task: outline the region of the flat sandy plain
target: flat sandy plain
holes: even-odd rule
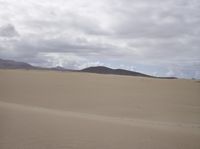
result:
[[[22,70],[0,70],[0,149],[200,149],[200,81],[179,79],[174,80],[156,79],[138,77],[92,74],[87,73],[44,71]]]

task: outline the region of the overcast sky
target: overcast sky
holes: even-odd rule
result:
[[[0,0],[0,58],[27,62],[34,65],[49,67],[54,66],[61,66],[73,69],[80,69],[89,66],[103,65],[115,68],[123,68],[142,72],[159,76],[175,76],[187,78],[200,78],[200,0],[101,0]]]

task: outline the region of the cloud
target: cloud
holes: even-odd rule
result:
[[[10,38],[14,37],[19,36],[19,35],[14,26],[10,24],[6,24],[8,25],[0,26],[0,37],[6,38]]]
[[[99,1],[87,0],[67,0],[45,0],[41,1],[37,0],[29,0],[25,1],[21,0],[10,0],[4,1],[0,0],[0,58],[19,60],[42,66],[50,66],[61,65],[68,68],[77,69],[88,66],[101,64],[115,68],[119,67],[123,68],[132,69],[146,73],[160,75],[174,75],[188,78],[195,77],[200,78],[200,70],[198,66],[200,59],[200,42],[199,38],[200,34],[200,2],[197,0],[169,0],[165,1],[155,0],[103,0]]]
[[[153,1],[144,0],[140,1],[132,0],[134,1],[125,1],[115,7],[117,13],[113,15],[116,19],[116,22],[114,23],[115,31],[116,35],[120,37],[120,36],[130,38],[137,38],[141,37],[146,38],[161,38],[182,37],[186,35],[195,35],[199,30],[197,30],[199,22],[198,16],[199,10],[199,1],[184,1],[186,0],[181,1],[177,0],[173,1],[170,0],[163,2],[155,0]],[[188,3],[186,4],[182,2]]]

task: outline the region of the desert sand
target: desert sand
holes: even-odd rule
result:
[[[172,80],[125,76],[92,74],[88,73],[24,70],[0,70],[0,149],[148,149],[200,149],[200,83],[194,80],[174,79]]]

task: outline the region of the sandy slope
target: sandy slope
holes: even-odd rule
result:
[[[108,148],[116,149],[126,148],[175,149],[179,148],[182,149],[200,149],[200,83],[195,81],[187,80],[165,80],[124,76],[102,75],[82,73],[67,73],[48,71],[3,70],[0,70],[0,149],[24,148],[33,149],[56,148],[60,149],[71,148],[81,149]]]

